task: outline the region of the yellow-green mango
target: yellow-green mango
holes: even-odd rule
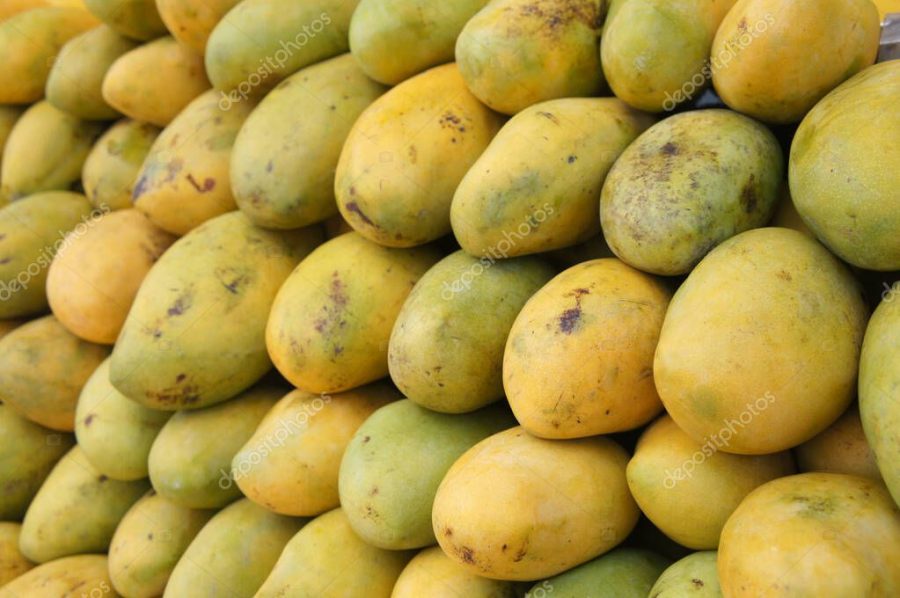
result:
[[[49,6],[62,6],[79,7],[84,8],[82,0],[5,0],[0,6],[0,21],[3,21],[13,16],[22,12]]]
[[[737,455],[727,453],[727,442],[723,439],[721,446],[712,440],[701,445],[681,430],[669,416],[663,416],[654,422],[642,433],[626,471],[629,489],[644,514],[661,531],[681,545],[696,550],[715,549],[718,545],[720,533],[728,518],[749,493],[770,480],[795,473],[793,458],[788,451],[764,455]]]
[[[533,586],[526,595],[526,598],[545,598],[551,595],[555,598],[583,598],[587,596],[591,598],[647,598],[650,588],[669,563],[668,559],[646,549],[634,548],[619,548],[561,574],[538,583]]]
[[[83,341],[66,330],[54,316],[45,316],[18,327],[0,340],[0,400],[21,415],[43,426],[56,430],[70,432],[74,430],[76,405],[80,391],[92,373],[109,354],[107,347]]]
[[[347,38],[350,20],[359,0],[318,0],[298,3],[294,0],[243,0],[227,13],[214,28],[207,41],[205,59],[206,70],[215,88],[225,92],[235,92],[239,98],[261,97],[284,78],[304,67],[346,52],[349,47]]]
[[[165,587],[164,598],[218,598],[222,596],[253,597],[269,574],[285,546],[307,520],[274,514],[246,499],[242,499],[219,512],[201,529],[176,565]],[[351,565],[352,561],[344,561],[342,565]]]
[[[806,473],[777,479],[762,486],[748,496],[729,519],[722,533],[717,561],[717,568],[723,595],[732,598],[768,597],[815,598],[826,596],[864,598],[889,598],[900,594],[900,511],[880,481],[840,474]]]
[[[368,77],[388,85],[395,85],[431,67],[453,61],[456,41],[466,22],[487,4],[488,0],[459,0],[455,2],[435,2],[427,0],[361,0],[353,14],[349,30],[349,45],[354,58]]]
[[[12,581],[34,567],[34,564],[22,555],[18,547],[21,525],[14,522],[0,522],[0,588]]]
[[[98,25],[98,21],[87,11],[73,7],[41,7],[19,13],[0,22],[0,56],[4,56],[4,64],[0,76],[0,104],[27,104],[36,102],[44,96],[46,82],[55,57],[68,40]]]
[[[453,464],[438,489],[433,508],[433,527],[440,546],[448,556],[471,572],[489,578],[521,581],[536,580],[561,573],[605,553],[624,540],[637,523],[639,511],[628,490],[625,473],[628,455],[618,444],[604,437],[569,440],[547,440],[533,437],[519,426],[491,436],[470,449]]]
[[[91,465],[77,444],[55,466],[32,501],[24,518],[20,538],[20,548],[24,556],[35,562],[42,563],[65,556],[106,551],[117,525],[124,514],[150,487],[146,479],[133,481],[115,481],[102,474]]]
[[[109,362],[107,358],[94,372],[82,388],[76,408],[75,431],[78,444],[85,456],[97,470],[113,479],[126,481],[142,479],[148,476],[148,457],[154,440],[173,413],[149,409],[129,399],[117,391],[109,382]]]
[[[508,259],[474,258],[462,251],[457,251],[439,262],[424,275],[412,290],[395,322],[388,347],[388,361],[391,378],[405,396],[423,407],[445,413],[462,413],[474,410],[503,398],[502,363],[505,343],[516,316],[531,296],[555,275],[555,270],[541,259],[529,257]]]
[[[877,9],[871,0],[738,0],[720,23],[712,45],[711,56],[722,65],[712,70],[713,83],[720,98],[731,108],[763,121],[774,123],[796,123],[828,92],[875,61],[880,38],[880,21]]]
[[[606,177],[600,200],[600,218],[604,235],[611,249],[625,262],[644,271],[667,276],[688,273],[709,250],[728,238],[746,230],[763,226],[773,217],[780,194],[780,186],[783,176],[782,152],[774,135],[764,126],[746,117],[727,110],[699,110],[672,116],[651,127],[623,152]]]
[[[199,2],[186,2],[182,0],[156,0],[156,6],[163,22],[174,37],[180,42],[199,54],[204,54],[208,38],[214,28],[230,9],[240,2],[240,0],[203,0]]]
[[[408,247],[422,244],[445,235],[451,231],[450,208],[454,192],[464,176],[500,128],[502,119],[479,102],[468,90],[457,66],[452,63],[431,69],[393,88],[364,111],[354,124],[342,150],[335,174],[335,198],[342,216],[361,235],[380,244],[393,247]]]
[[[83,0],[85,5],[94,15],[120,34],[138,40],[151,40],[167,33],[166,28],[160,17],[154,0]]]
[[[91,205],[83,195],[67,192],[42,192],[15,202],[0,209],[0,318],[15,318],[44,312],[48,307],[46,292],[47,271],[57,250],[64,244],[64,234],[79,226],[84,226],[91,214]]]
[[[0,587],[0,598],[22,598],[27,597],[66,598],[87,597],[120,598],[112,588],[107,569],[107,556],[100,554],[83,554],[59,559],[34,568],[5,586]]]
[[[205,73],[202,56],[181,45],[173,38],[167,36],[140,46],[117,59],[108,70],[102,85],[102,96],[109,105],[130,118],[162,127],[168,125],[191,101],[210,88],[210,84]]]
[[[615,98],[567,98],[543,102],[525,109],[508,121],[461,181],[453,197],[450,214],[453,231],[462,248],[474,256],[496,255],[507,257],[547,251],[577,244],[598,235],[600,231],[597,208],[603,183],[611,166],[622,151],[653,122],[651,117],[640,113]]]
[[[831,426],[810,440],[795,448],[794,452],[799,472],[823,472],[848,474],[880,480],[881,476],[876,461],[875,453],[866,438],[860,416],[858,406],[854,404]],[[893,458],[889,454],[888,462]]]
[[[349,53],[298,71],[280,83],[250,114],[235,140],[230,165],[231,188],[238,206],[257,225],[270,228],[291,229],[321,221],[337,213],[334,192],[335,169],[344,143],[356,119],[385,89],[365,76]]]
[[[354,533],[342,509],[335,509],[316,518],[302,529],[288,542],[267,579],[256,594],[255,598],[275,598],[285,596],[300,598],[311,598],[323,596],[365,596],[371,598],[390,598],[393,586],[404,567],[412,556],[412,552],[384,550],[367,544]]]
[[[369,544],[382,548],[396,550],[426,547],[436,542],[431,521],[432,505],[439,484],[450,467],[464,452],[483,439],[516,423],[505,406],[491,406],[475,412],[457,415],[433,412],[406,399],[383,407],[370,416],[359,428],[347,447],[340,466],[339,489],[341,506],[354,531]]]
[[[717,551],[704,551],[693,553],[677,561],[667,568],[658,578],[653,585],[648,595],[653,598],[722,598],[723,594],[719,582],[717,568]]]
[[[656,386],[665,408],[679,426],[700,444],[728,439],[724,451],[740,454],[769,454],[804,443],[833,423],[848,407],[853,398],[862,339],[868,314],[859,285],[849,271],[823,247],[798,231],[781,228],[761,228],[741,233],[718,246],[699,263],[675,294],[669,306],[660,336],[653,368]]]
[[[804,118],[792,141],[789,165],[790,188],[797,210],[805,223],[826,246],[846,262],[862,268],[883,271],[900,270],[900,210],[897,205],[897,190],[900,186],[900,114],[896,101],[900,93],[900,61],[892,60],[870,67],[844,83],[819,102]]]
[[[47,100],[57,108],[74,116],[87,120],[110,120],[121,115],[106,103],[102,96],[101,88],[106,72],[117,58],[137,47],[138,43],[120,35],[107,26],[101,25],[70,40],[61,50],[53,65],[47,80],[46,91]]]
[[[535,103],[556,98],[597,95],[605,87],[600,58],[599,37],[606,10],[606,0],[493,0],[468,21],[457,39],[455,54],[461,72],[473,94],[495,111],[512,115]]]
[[[82,171],[82,182],[86,195],[93,206],[100,208],[106,206],[111,210],[131,209],[133,188],[139,171],[153,143],[160,132],[159,128],[150,124],[128,119],[124,119],[111,127],[96,141],[85,161]]]
[[[74,445],[74,437],[70,434],[63,434],[40,426],[20,416],[10,407],[0,401],[0,437],[3,441],[0,445],[0,479],[3,485],[3,491],[0,495],[0,520],[21,520],[29,504],[57,461]]]
[[[24,111],[24,109],[16,106],[4,106],[0,105],[0,168],[2,168],[2,162],[6,141],[14,126]],[[0,205],[2,205],[5,199],[0,193]]]
[[[152,408],[167,410],[202,407],[231,398],[261,378],[271,367],[265,344],[265,327],[271,306],[279,287],[300,259],[321,241],[321,231],[316,229],[281,232],[266,231],[253,226],[241,212],[233,212],[208,221],[172,245],[150,270],[141,285],[113,351],[110,368],[110,380],[117,389],[128,397]]]
[[[296,390],[283,397],[269,412],[246,443],[234,456],[231,463],[231,475],[243,494],[261,506],[280,514],[296,516],[313,516],[339,506],[338,479],[341,461],[344,451],[358,429],[374,411],[401,396],[390,384],[377,383],[373,385],[334,395],[315,395]]]
[[[178,505],[156,494],[152,490],[133,505],[121,520],[112,538],[109,549],[109,573],[113,587],[128,598],[154,598],[162,594],[170,574],[190,543],[213,515],[213,511],[189,509]]]
[[[101,134],[103,127],[101,123],[83,121],[52,106],[49,102],[41,101],[28,109],[18,120],[9,135],[4,150],[4,157],[0,171],[0,196],[10,201],[43,191],[69,189],[80,177],[82,166],[96,138]]]
[[[347,233],[324,243],[303,260],[283,284],[272,306],[266,328],[266,345],[272,361],[281,374],[297,387],[312,393],[329,393],[352,389],[388,375],[387,351],[391,330],[406,298],[417,281],[441,257],[436,247],[429,246],[409,249],[395,249],[379,246],[356,233]]]
[[[576,438],[640,428],[663,410],[653,380],[653,359],[670,296],[669,290],[652,276],[636,270],[612,257],[581,263],[561,273],[533,295],[519,312],[509,332],[503,359],[503,386],[517,420],[529,433],[546,438]]]
[[[517,598],[519,594],[511,582],[490,579],[476,575],[461,567],[446,555],[437,545],[423,550],[410,560],[397,579],[390,598],[419,598],[426,596],[433,598]]]

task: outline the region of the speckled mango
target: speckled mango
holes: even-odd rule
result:
[[[112,588],[107,569],[107,556],[100,554],[90,555],[77,555],[56,560],[34,568],[8,584],[0,588],[0,598],[19,598],[27,596],[64,597],[89,596],[91,592],[104,598],[120,598]]]
[[[820,472],[849,474],[880,480],[881,476],[876,461],[875,453],[866,438],[860,416],[858,406],[854,404],[836,421],[828,428],[810,440],[795,448],[794,452],[799,472]],[[889,455],[887,460],[888,467],[893,457]]]
[[[505,125],[463,178],[455,192],[450,212],[453,231],[462,248],[474,256],[497,254],[506,257],[547,251],[577,244],[600,233],[597,210],[602,185],[610,168],[624,149],[654,121],[649,116],[640,114],[615,98],[566,98],[539,103],[520,112]]]
[[[650,590],[648,596],[652,598],[723,598],[716,565],[717,559],[717,551],[704,551],[693,553],[677,561],[667,568],[657,579]]]
[[[409,562],[398,578],[391,594],[391,598],[420,598],[424,596],[431,598],[454,598],[462,596],[469,598],[517,598],[519,594],[511,582],[480,577],[461,567],[446,555],[438,546],[424,549]]]
[[[94,15],[120,34],[138,40],[151,40],[168,33],[161,19],[154,0],[83,0],[85,5]]]
[[[361,235],[380,244],[395,247],[415,246],[434,240],[450,232],[450,207],[456,187],[501,126],[501,118],[483,105],[468,91],[457,66],[451,63],[431,69],[402,83],[377,100],[357,119],[343,147],[335,175],[335,197],[342,216]]]
[[[266,231],[253,226],[240,212],[233,212],[208,221],[172,245],[151,269],[142,283],[113,351],[110,369],[110,381],[123,394],[152,408],[168,410],[203,407],[233,397],[263,376],[271,366],[265,346],[265,327],[271,306],[279,287],[300,259],[321,241],[321,231],[316,229],[281,232]]]
[[[34,564],[22,555],[18,547],[21,524],[13,522],[0,522],[0,588],[23,574],[34,567]]]
[[[338,392],[354,388],[386,376],[388,372],[387,353],[391,330],[405,300],[417,281],[440,257],[438,250],[431,246],[409,249],[395,249],[379,246],[356,233],[347,233],[324,243],[299,264],[283,284],[273,303],[266,328],[266,345],[272,361],[281,374],[296,387],[311,393]]]
[[[552,595],[556,598],[582,598],[586,596],[593,598],[647,598],[649,589],[669,563],[666,558],[648,550],[636,548],[619,548],[561,574],[536,584],[529,590],[529,597]]]
[[[112,210],[131,209],[133,188],[139,171],[154,141],[160,132],[159,128],[151,124],[125,119],[113,125],[97,140],[87,157],[82,170],[82,182],[86,195],[93,206],[100,208],[105,206]]]
[[[187,46],[199,54],[204,54],[208,38],[214,28],[230,9],[234,7],[241,0],[206,0],[188,3],[183,0],[156,0],[156,6],[162,20],[170,32],[178,41]]]
[[[256,225],[284,229],[296,228],[324,220],[337,213],[334,192],[335,169],[345,140],[357,118],[386,88],[366,78],[349,53],[303,69],[284,80],[260,102],[247,119],[234,142],[230,166],[231,186],[238,206]]]

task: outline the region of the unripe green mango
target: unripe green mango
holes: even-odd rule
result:
[[[649,595],[655,598],[719,598],[723,596],[719,582],[716,562],[717,558],[717,551],[704,551],[693,553],[677,561],[662,572],[650,590]]]
[[[156,8],[155,0],[83,0],[85,5],[94,15],[120,34],[138,40],[151,40],[167,33],[165,26],[162,21]]]
[[[82,171],[82,183],[87,197],[94,207],[108,206],[111,211],[132,208],[132,196],[134,184],[141,167],[154,141],[160,132],[159,128],[150,124],[128,119],[124,119],[110,127],[95,143],[85,161]]]
[[[555,598],[582,598],[588,596],[592,598],[647,598],[650,588],[669,563],[666,558],[648,550],[636,548],[619,548],[561,574],[538,583],[533,586],[526,595],[526,598],[546,597],[551,595]]]

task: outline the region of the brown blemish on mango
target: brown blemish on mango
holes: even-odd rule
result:
[[[757,205],[757,197],[755,185],[755,175],[751,174],[747,182],[741,192],[740,201],[743,208],[746,213],[753,213]]]
[[[566,334],[571,334],[579,322],[581,315],[581,309],[579,305],[574,308],[568,309],[559,317],[559,327],[560,331]]]
[[[202,186],[198,184],[198,183],[191,173],[186,176],[189,183],[194,187],[196,191],[200,193],[204,193],[210,191],[215,188],[215,180],[211,178],[206,178],[204,181]]]
[[[374,222],[362,211],[357,202],[352,201],[344,205],[348,212],[358,215],[361,220],[366,224],[370,226],[376,226]],[[355,190],[351,187],[350,191],[351,195],[355,195]]]

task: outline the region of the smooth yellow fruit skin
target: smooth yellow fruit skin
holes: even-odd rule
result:
[[[281,374],[297,387],[311,393],[330,393],[352,389],[388,375],[387,351],[391,330],[406,298],[417,281],[441,257],[436,247],[429,246],[409,249],[395,249],[379,246],[355,233],[347,233],[324,243],[303,260],[284,282],[272,306],[266,328],[266,345],[272,361]]]
[[[148,41],[167,34],[166,28],[161,19],[154,0],[83,0],[86,6],[94,15],[120,34],[136,40]]]
[[[792,455],[787,451],[766,455],[736,455],[723,452],[713,443],[701,445],[680,429],[670,417],[663,416],[650,425],[642,434],[626,471],[629,487],[642,512],[665,534],[683,546],[696,550],[715,549],[718,545],[720,533],[728,518],[747,494],[768,481],[795,473]]]
[[[345,142],[335,174],[335,197],[342,216],[358,232],[373,242],[392,247],[409,247],[435,240],[451,231],[450,207],[456,187],[502,125],[501,117],[480,103],[468,90],[456,64],[452,63],[431,69],[402,83],[377,100],[360,115]]]
[[[848,270],[819,244],[797,231],[780,228],[761,228],[741,233],[718,246],[698,264],[672,298],[661,332],[653,369],[657,390],[669,414],[681,428],[702,445],[711,440],[727,452],[742,454],[769,454],[804,443],[833,423],[852,402],[867,311],[859,285]]]
[[[215,513],[207,510],[194,510],[179,506],[150,491],[132,506],[119,523],[109,546],[109,574],[114,588],[122,594],[131,598],[154,598],[162,594],[170,574],[192,540]]]
[[[112,64],[104,78],[101,89],[103,98],[109,105],[130,118],[162,127],[166,126],[193,100],[211,87],[204,70],[202,56],[181,45],[173,38],[167,36],[145,44],[123,55]]]
[[[65,597],[90,596],[93,591],[94,596],[101,595],[105,598],[119,598],[119,594],[113,590],[107,570],[107,556],[100,554],[83,554],[59,559],[34,568],[8,584],[0,588],[0,598],[20,598],[28,596]]]
[[[349,53],[300,70],[281,82],[250,114],[235,140],[230,163],[231,186],[238,206],[258,226],[282,229],[296,228],[324,220],[337,213],[334,192],[335,169],[345,140],[357,118],[386,88],[366,78]]]
[[[336,509],[319,516],[308,524],[288,542],[274,567],[257,594],[255,598],[274,598],[282,596],[290,596],[298,598],[311,598],[321,596],[365,596],[373,598],[389,598],[397,578],[413,554],[408,551],[390,551],[368,545],[355,535],[341,509]]]
[[[86,195],[93,206],[99,208],[106,206],[111,210],[124,210],[132,207],[132,196],[134,184],[141,167],[154,141],[160,132],[159,128],[150,124],[128,119],[123,119],[112,126],[96,141],[85,161],[82,171],[82,182]]]
[[[378,383],[335,395],[313,395],[296,389],[284,397],[269,411],[252,436],[234,456],[231,463],[231,475],[243,494],[256,503],[276,513],[294,516],[314,516],[339,506],[338,481],[341,459],[355,432],[374,411],[402,396],[388,384]]]
[[[21,524],[13,522],[0,522],[0,588],[12,581],[34,567],[35,565],[20,553],[18,546]]]
[[[24,108],[13,106],[0,106],[0,169],[2,169],[2,163],[4,151],[4,147],[9,136],[16,123],[24,111]],[[0,207],[8,200],[0,192]]]
[[[576,438],[623,431],[639,427],[653,418],[663,409],[653,379],[653,357],[671,294],[661,282],[614,259],[608,258],[582,263],[559,274],[531,297],[516,317],[508,336],[503,359],[503,386],[516,418],[529,433],[545,438]]]
[[[627,488],[625,473],[628,456],[622,448],[611,440],[600,437],[572,440],[545,440],[531,436],[519,426],[491,436],[470,449],[453,464],[438,489],[433,508],[433,527],[440,546],[448,556],[472,573],[495,579],[524,581],[541,579],[560,573],[603,554],[624,540],[638,521],[639,511]]]
[[[19,13],[49,6],[76,7],[85,10],[85,8],[82,0],[5,0],[0,6],[0,21],[3,21]]]
[[[176,238],[157,227],[134,208],[103,214],[81,235],[72,234],[54,258],[48,271],[46,287],[49,305],[57,319],[71,332],[82,339],[101,344],[112,345],[117,338],[142,281],[151,267]]]
[[[454,598],[460,596],[471,598],[515,598],[519,595],[511,582],[494,580],[478,576],[463,568],[444,554],[440,547],[435,546],[422,550],[409,562],[397,579],[391,594],[391,598],[419,598],[423,596],[434,598]]]
[[[766,122],[781,124],[798,122],[826,94],[847,79],[874,62],[878,49],[880,31],[878,10],[870,0],[737,0],[718,28],[711,50],[712,57],[723,57],[721,67],[711,71],[716,92],[730,108]]]
[[[900,12],[900,0],[873,0],[879,11],[882,21],[883,21],[887,14]]]
[[[174,37],[180,42],[199,54],[204,54],[207,41],[212,31],[219,22],[241,0],[205,0],[201,2],[187,3],[182,0],[156,0],[156,6],[163,22]]]
[[[694,598],[722,598],[722,593],[718,578],[717,565],[717,551],[704,551],[693,553],[677,561],[665,570],[658,578],[650,590],[649,595],[655,598],[683,598],[687,596]]]
[[[794,449],[799,472],[816,472],[839,473],[882,480],[876,461],[875,453],[866,438],[860,416],[858,406],[854,404],[831,426],[818,435]]]
[[[167,410],[198,408],[226,400],[252,385],[270,369],[271,363],[266,352],[265,329],[271,306],[280,286],[300,259],[308,254],[321,240],[322,232],[316,228],[285,232],[266,231],[253,226],[240,212],[231,212],[205,223],[172,245],[150,270],[141,285],[113,351],[110,369],[110,381],[123,394],[151,408]]]
[[[18,413],[43,426],[56,430],[70,432],[74,430],[76,404],[81,389],[92,373],[109,354],[107,347],[83,341],[69,332],[52,316],[45,316],[18,327],[0,340],[0,400]]]
[[[580,598],[587,596],[594,598],[647,598],[650,587],[669,562],[666,558],[648,550],[636,548],[618,548],[595,559],[549,579],[535,584],[526,595],[530,598],[553,595],[557,598]]]
[[[888,598],[900,594],[900,512],[880,482],[848,475],[823,473],[807,473],[778,479],[761,486],[746,498],[731,517],[722,532],[717,567],[723,595],[728,598],[756,597],[760,596],[801,598],[827,596],[865,598]]]

